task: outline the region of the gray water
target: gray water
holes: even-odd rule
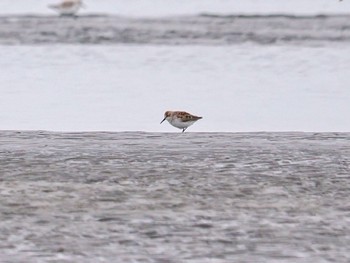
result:
[[[0,44],[55,44],[59,43],[110,44],[166,44],[177,45],[186,44],[215,45],[248,43],[269,44],[282,43],[305,44],[310,45],[330,43],[350,43],[350,21],[349,16],[343,15],[296,16],[280,15],[249,16],[245,15],[229,15],[201,14],[203,15],[156,18],[135,18],[101,15],[92,15],[80,16],[76,18],[51,16],[0,16]]]
[[[2,131],[0,137],[0,244],[1,262],[199,262],[350,262],[350,192],[349,188],[350,168],[350,133],[146,133],[138,132],[104,133],[66,133]]]

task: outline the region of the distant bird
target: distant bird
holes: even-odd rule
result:
[[[62,16],[75,16],[79,9],[84,6],[82,0],[63,0],[63,2],[56,4],[49,5],[49,9],[50,8],[56,11]]]
[[[164,119],[160,122],[162,123],[166,120],[173,126],[182,130],[183,133],[186,129],[197,121],[203,118],[201,117],[195,116],[189,113],[182,111],[166,111],[164,115]]]

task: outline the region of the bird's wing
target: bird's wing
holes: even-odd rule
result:
[[[202,117],[192,115],[186,112],[179,112],[179,116],[183,122],[196,121],[200,119],[202,119]]]
[[[76,2],[72,1],[66,1],[62,3],[62,7],[64,8],[68,8],[72,7],[77,4]]]

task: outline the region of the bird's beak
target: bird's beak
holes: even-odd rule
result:
[[[166,120],[166,116],[160,123],[161,124]]]

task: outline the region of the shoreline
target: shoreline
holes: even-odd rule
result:
[[[350,42],[350,20],[348,15],[333,16],[329,15],[304,16],[282,15],[219,15],[205,13],[194,16],[176,16],[156,18],[134,18],[111,15],[106,16],[92,15],[83,15],[76,18],[52,16],[0,16],[0,23],[4,25],[0,30],[0,45],[56,44],[96,44],[100,45],[115,44],[134,44],[143,45],[147,44],[158,45],[233,45],[245,43],[253,43],[262,45],[285,44],[304,44],[302,45],[345,43]]]

